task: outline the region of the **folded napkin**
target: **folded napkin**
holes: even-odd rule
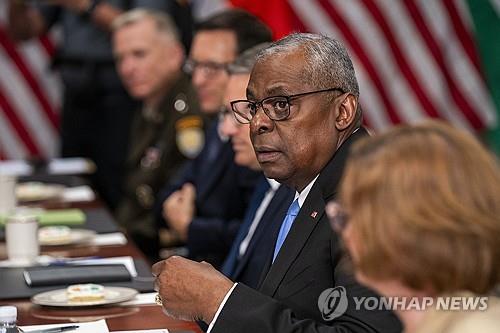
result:
[[[95,283],[114,282],[131,281],[132,278],[129,272],[125,266],[120,264],[113,265],[108,265],[60,266],[36,267],[26,268],[23,273],[26,283],[31,287],[43,286],[62,285],[85,283]]]
[[[40,226],[51,225],[66,225],[70,226],[77,225],[81,225],[85,223],[86,218],[85,214],[82,210],[78,209],[59,209],[55,210],[37,210],[32,213],[38,218]],[[0,226],[5,225],[6,215],[0,215]]]
[[[136,295],[133,299],[128,301],[122,302],[118,305],[123,306],[128,306],[147,305],[151,305],[156,304],[155,298],[158,293],[157,292],[153,292],[151,293],[140,293]]]

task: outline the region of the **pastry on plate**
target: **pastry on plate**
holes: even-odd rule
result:
[[[104,289],[103,285],[94,284],[88,283],[90,284],[80,284],[72,285],[68,286],[66,291],[68,302],[87,302],[98,301],[103,300],[105,296]]]
[[[40,244],[45,245],[55,245],[59,244],[70,243],[72,239],[71,233],[71,229],[66,226],[50,226],[48,227],[43,227],[39,229],[38,234]]]

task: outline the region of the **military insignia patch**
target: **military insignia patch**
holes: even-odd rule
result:
[[[149,147],[146,151],[144,155],[141,160],[141,167],[145,169],[155,169],[160,166],[161,151],[156,147]]]
[[[152,207],[155,199],[152,188],[148,185],[144,184],[140,184],[136,189],[136,193],[137,200],[142,207],[148,209]]]
[[[176,129],[176,140],[177,146],[180,152],[184,155],[189,158],[193,158],[197,156],[202,149],[204,145],[205,138],[203,128],[203,120],[198,116],[189,116],[178,120],[175,125]]]

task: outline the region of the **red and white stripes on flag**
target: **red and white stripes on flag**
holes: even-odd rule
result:
[[[441,118],[470,131],[475,131],[495,126],[498,118],[482,75],[480,62],[473,38],[473,27],[465,0],[266,0],[265,5],[254,0],[232,0],[232,2],[262,12],[257,14],[273,27],[273,20],[279,21],[279,32],[283,31],[283,22],[295,22],[294,29],[325,34],[341,40],[345,43],[353,59],[360,85],[361,97],[366,123],[374,129],[383,129],[400,122],[411,123],[426,117]],[[35,155],[50,157],[56,153],[58,142],[58,118],[57,111],[61,103],[60,83],[47,66],[55,46],[46,38],[16,45],[11,42],[5,32],[6,1],[0,1],[0,159],[25,157]],[[221,5],[219,0],[206,0],[206,6]],[[289,14],[294,17],[287,21],[282,17]]]
[[[290,5],[309,31],[321,33],[340,39],[346,44],[353,59],[360,84],[361,99],[367,123],[375,129],[382,129],[396,123],[412,123],[425,117],[442,118],[456,125],[471,130],[480,130],[497,124],[496,113],[481,72],[479,59],[472,36],[472,26],[466,3],[461,0],[348,0],[289,0]]]
[[[16,44],[9,37],[6,30],[7,16],[6,1],[0,1],[0,159],[23,158],[32,156],[51,157],[56,155],[58,146],[59,107],[61,103],[60,81],[49,68],[50,60],[54,53],[54,45],[50,37],[44,37],[30,41]]]
[[[343,41],[351,54],[360,84],[361,100],[367,124],[375,129],[382,129],[397,123],[412,123],[426,117],[443,118],[456,125],[474,131],[494,126],[497,122],[495,110],[481,72],[479,59],[473,37],[472,24],[465,0],[266,0],[266,5],[250,0],[231,0],[231,4],[248,9],[268,23],[280,36],[293,30],[321,33]],[[291,22],[295,22],[288,31],[282,27]],[[265,8],[279,9],[271,12]]]

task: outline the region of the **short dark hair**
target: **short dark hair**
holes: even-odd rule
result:
[[[228,65],[228,71],[230,75],[239,74],[250,74],[257,60],[257,55],[263,50],[271,45],[271,43],[267,42],[265,43],[261,43],[250,48],[246,50],[239,55],[234,62]]]
[[[264,23],[255,16],[243,10],[237,9],[229,9],[216,14],[201,22],[196,25],[196,32],[211,30],[229,30],[235,33],[237,41],[237,52],[239,54],[253,46],[262,43],[272,41],[272,32]]]

